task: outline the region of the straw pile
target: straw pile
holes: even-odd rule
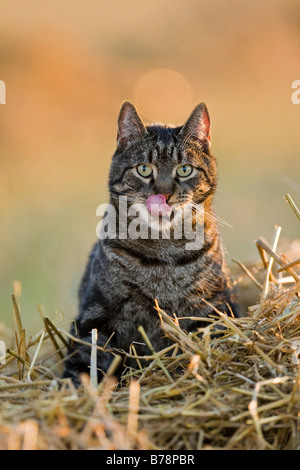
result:
[[[76,390],[68,380],[60,380],[61,367],[66,351],[68,328],[61,328],[62,319],[58,317],[52,321],[43,314],[44,327],[35,337],[27,339],[20,316],[17,301],[13,295],[14,316],[16,321],[15,346],[5,351],[6,364],[0,365],[0,449],[156,449],[177,450],[222,449],[244,450],[261,449],[300,449],[300,277],[297,271],[300,259],[291,260],[276,251],[281,228],[276,228],[271,246],[261,238],[256,242],[262,259],[249,269],[239,262],[240,273],[259,290],[260,299],[255,305],[251,305],[243,318],[236,319],[216,311],[215,318],[207,320],[207,326],[194,333],[187,333],[180,328],[180,317],[170,317],[155,304],[163,331],[174,343],[168,350],[156,351],[147,357],[149,366],[142,368],[137,357],[137,368],[126,370],[119,385],[113,377],[114,365],[99,385],[94,384],[95,366],[95,346],[91,348],[91,376],[82,376],[82,386]],[[145,332],[140,328],[141,341],[149,342]],[[222,327],[222,334],[215,335],[217,327]],[[134,347],[130,353],[134,357]]]

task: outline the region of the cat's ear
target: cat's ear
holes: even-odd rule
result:
[[[131,142],[140,138],[147,132],[145,127],[136,109],[133,104],[127,101],[122,104],[119,114],[118,121],[118,125],[117,142],[118,148],[123,149]]]
[[[209,150],[211,143],[211,135],[210,131],[211,129],[209,113],[205,103],[199,103],[193,111],[188,119],[182,128],[179,134],[182,134],[184,141],[187,141],[194,138],[198,140],[202,143],[204,149]]]

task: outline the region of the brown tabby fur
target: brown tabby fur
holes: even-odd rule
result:
[[[154,299],[158,300],[159,306],[171,316],[174,312],[179,317],[208,317],[216,309],[238,315],[232,286],[212,206],[212,200],[217,184],[217,163],[210,150],[210,118],[205,104],[198,104],[183,127],[157,125],[145,126],[133,105],[126,101],[120,111],[118,123],[118,145],[112,161],[109,179],[110,203],[116,208],[117,220],[119,220],[118,203],[120,195],[128,197],[128,205],[137,202],[145,205],[147,197],[153,194],[169,194],[168,205],[191,202],[196,206],[202,204],[204,208],[204,245],[196,250],[186,250],[186,239],[128,239],[102,239],[96,243],[91,253],[79,292],[80,308],[76,323],[71,330],[72,335],[78,334],[83,341],[90,341],[92,328],[98,328],[98,345],[128,351],[133,341],[139,355],[150,353],[137,329],[139,325],[143,326],[152,344],[157,351],[169,344],[160,328],[160,321],[154,306]],[[79,373],[89,371],[90,347],[71,341],[69,348],[70,357],[66,362],[64,377],[71,377],[75,384],[79,384]],[[114,357],[110,352],[98,352],[99,381]],[[174,175],[174,168],[184,163],[194,166],[196,172],[194,176],[184,179]],[[136,165],[146,162],[157,170],[149,178],[141,178],[136,171]],[[203,326],[203,322],[186,318],[180,321],[180,326],[188,332]]]

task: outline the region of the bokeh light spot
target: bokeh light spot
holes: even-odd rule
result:
[[[173,122],[177,123],[185,120],[191,112],[193,105],[193,96],[192,89],[187,79],[182,74],[170,69],[161,68],[157,69],[153,69],[143,74],[137,81],[134,87],[133,94],[134,103],[141,114],[144,118],[150,121]]]

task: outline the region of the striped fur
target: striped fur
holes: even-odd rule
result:
[[[153,194],[171,194],[168,203],[184,203],[203,204],[205,210],[204,245],[196,250],[185,250],[186,239],[163,239],[155,240],[111,239],[99,240],[92,250],[79,292],[80,309],[76,322],[70,330],[73,335],[78,334],[83,341],[90,341],[92,328],[98,328],[98,345],[127,352],[132,342],[142,343],[142,339],[137,330],[139,324],[143,326],[155,349],[159,350],[169,344],[160,328],[160,322],[154,306],[154,299],[158,300],[160,307],[171,316],[174,312],[179,317],[206,317],[213,313],[215,308],[237,315],[235,299],[212,206],[212,200],[217,184],[217,163],[210,151],[210,121],[207,109],[203,103],[197,106],[184,126],[178,127],[159,125],[145,126],[133,105],[127,101],[121,108],[118,124],[118,146],[112,160],[109,181],[111,203],[115,206],[118,219],[118,196],[127,196],[129,205],[135,202],[145,203],[147,197]],[[66,362],[64,377],[71,377],[75,384],[79,384],[79,373],[89,371],[90,347],[75,342],[69,345],[69,357]],[[110,352],[98,352],[99,381],[107,370],[114,356]],[[191,164],[197,173],[189,178],[181,179],[174,174],[174,168],[182,163]],[[135,166],[142,163],[151,164],[155,170],[148,180],[137,175]],[[194,330],[204,322],[187,319],[180,319],[180,326],[188,331]],[[138,354],[149,354],[148,348],[141,344],[134,344]]]

